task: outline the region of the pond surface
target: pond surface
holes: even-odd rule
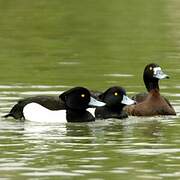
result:
[[[101,1],[89,0],[82,1],[48,0],[31,1],[13,0],[0,0],[0,103],[0,116],[4,115],[21,98],[42,94],[51,95],[58,95],[63,91],[75,86],[84,86],[90,89],[105,91],[109,86],[119,85],[125,87],[129,96],[145,90],[142,78],[142,73],[146,63],[157,62],[171,78],[160,82],[161,93],[169,99],[177,112],[177,116],[153,117],[148,118],[130,117],[124,120],[111,119],[89,123],[67,123],[63,124],[57,123],[47,123],[43,124],[0,118],[0,179],[88,179],[93,180],[100,179],[168,179],[180,179],[180,75],[180,66],[179,62],[180,56],[180,2],[176,0],[155,0],[147,1],[141,0],[135,1],[131,0],[109,1],[105,0]]]

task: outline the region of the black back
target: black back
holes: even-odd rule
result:
[[[65,109],[65,104],[62,100],[61,101],[57,95],[57,97],[55,96],[36,96],[34,97],[30,97],[23,99],[19,100],[18,103],[13,106],[9,113],[10,114],[8,114],[3,117],[7,117],[11,116],[15,118],[15,119],[19,119],[23,118],[23,108],[28,104],[34,102],[39,104],[51,110],[58,110]]]

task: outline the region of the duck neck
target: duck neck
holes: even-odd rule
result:
[[[68,122],[85,122],[94,121],[95,119],[92,114],[85,110],[78,110],[68,109],[66,113],[66,117]]]
[[[123,108],[125,105],[121,104],[122,105],[108,107],[107,105],[106,107],[113,112],[121,112]]]
[[[153,90],[157,91],[158,93],[159,91],[159,82],[158,84],[159,80],[158,79],[154,79],[150,81],[148,81],[144,80],[145,85],[148,92],[152,91]]]

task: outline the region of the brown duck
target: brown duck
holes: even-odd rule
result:
[[[139,94],[133,97],[133,98],[136,102],[136,104],[135,105],[127,106],[123,109],[130,115],[135,116],[146,116],[165,115],[176,115],[176,113],[174,109],[170,103],[165,97],[161,96],[159,86],[159,80],[167,78],[169,78],[169,76],[164,73],[159,65],[152,63],[150,64],[149,64],[145,67],[143,75],[144,83],[148,92],[148,93]]]

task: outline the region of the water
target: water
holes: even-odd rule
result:
[[[101,1],[87,0],[83,1],[45,0],[34,1],[8,0],[0,0],[0,102],[0,116],[4,115],[19,99],[39,94],[58,95],[63,91],[75,86],[85,86],[91,89],[102,90],[114,85],[120,85],[126,88],[129,96],[145,90],[142,79],[142,74],[144,67],[147,63],[154,62],[160,64],[162,68],[172,79],[162,80],[160,84],[162,94],[168,97],[177,112],[177,116],[143,118],[131,117],[125,120],[112,119],[90,123],[40,124],[29,122],[22,122],[11,118],[7,120],[0,118],[0,179],[88,179],[92,180],[111,179],[180,179],[180,140],[179,136],[180,120],[180,95],[179,91],[180,87],[179,79],[180,67],[179,63],[180,53],[179,35],[180,21],[180,2],[176,0],[156,0],[146,1],[142,0],[110,1],[105,0]]]

